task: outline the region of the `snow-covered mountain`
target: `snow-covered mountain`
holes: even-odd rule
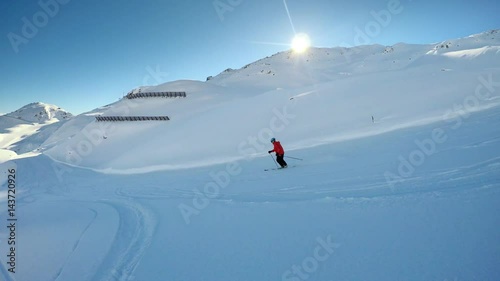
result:
[[[5,116],[10,117],[24,121],[36,123],[43,123],[55,120],[59,121],[69,120],[72,116],[72,114],[57,106],[43,103],[39,102],[35,102],[27,105],[15,111],[5,115]]]
[[[0,149],[4,151],[2,153],[10,155],[26,153],[36,149],[66,121],[72,118],[72,114],[57,106],[39,102],[35,102],[27,105],[13,112],[0,116]]]
[[[432,64],[436,67],[443,66],[441,70],[448,70],[454,63],[458,63],[456,71],[466,67],[474,67],[481,69],[487,61],[499,51],[498,41],[500,37],[498,29],[487,32],[453,40],[447,40],[437,44],[419,45],[399,43],[393,46],[372,45],[349,48],[338,47],[334,48],[311,48],[306,54],[300,54],[289,51],[278,53],[272,56],[247,65],[237,70],[229,69],[209,79],[211,83],[228,86],[240,87],[244,85],[253,88],[272,90],[279,88],[292,88],[338,80],[350,76],[364,75],[373,73],[388,72],[417,68],[428,63]]]
[[[141,92],[183,91],[187,93],[187,98],[153,98],[125,99],[76,118],[62,126],[43,146],[47,155],[58,161],[110,172],[137,172],[206,165],[262,155],[270,137],[275,136],[286,141],[288,149],[296,149],[387,132],[403,128],[442,120],[449,109],[457,113],[454,104],[461,104],[473,94],[482,81],[489,81],[499,74],[500,48],[500,37],[497,30],[440,43],[423,45],[398,44],[393,46],[372,45],[349,48],[313,48],[302,54],[286,51],[258,61],[237,70],[227,70],[205,82],[193,81],[175,81],[156,86],[139,88]],[[131,122],[109,123],[95,122],[95,115],[110,116],[169,116],[169,122]],[[500,102],[495,96],[487,96],[472,109],[476,111],[493,106]],[[84,153],[79,153],[83,144],[89,144]],[[133,161],[141,154],[142,162]],[[259,142],[251,144],[253,138],[257,138]]]
[[[9,219],[0,236],[0,281],[65,280],[78,281],[101,280],[202,280],[233,281],[317,280],[388,281],[499,280],[500,238],[500,44],[497,30],[431,45],[360,46],[353,48],[312,49],[303,55],[283,52],[236,70],[228,70],[206,81],[178,81],[133,90],[134,95],[158,96],[157,92],[186,92],[186,97],[146,97],[123,100],[45,127],[63,125],[37,134],[44,139],[36,156],[19,155],[14,161],[0,163],[0,217]],[[283,144],[289,169],[271,170],[276,164],[268,153],[271,137],[276,137]],[[27,122],[13,117],[1,117],[10,129],[1,131],[18,136]],[[155,116],[168,116],[171,120],[123,121]],[[8,149],[18,148],[19,140],[13,140]],[[97,122],[96,117],[107,117],[113,121]],[[2,159],[15,158],[11,155],[0,155]]]

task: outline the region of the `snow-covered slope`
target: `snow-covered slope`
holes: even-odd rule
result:
[[[147,116],[168,115],[171,120],[167,122],[131,122],[109,123],[96,122],[91,118],[86,118],[76,126],[72,123],[66,124],[46,142],[46,154],[56,160],[74,165],[112,172],[137,172],[207,165],[259,155],[267,151],[268,139],[273,136],[283,140],[289,149],[294,149],[388,132],[396,129],[433,122],[452,117],[449,111],[460,112],[454,104],[462,104],[475,95],[477,87],[496,79],[500,72],[500,37],[497,30],[433,45],[417,45],[399,44],[387,47],[376,45],[347,48],[314,48],[303,54],[283,52],[248,65],[238,70],[225,71],[206,82],[190,81],[169,82],[155,87],[142,88],[141,92],[170,91],[187,91],[187,98],[155,98],[123,100],[91,113],[112,116]],[[469,110],[476,111],[494,106],[500,102],[496,95],[483,95]],[[140,154],[142,162],[135,161]],[[372,115],[377,123],[372,124]]]
[[[4,150],[4,155],[22,154],[36,149],[66,121],[72,118],[72,114],[54,105],[37,102],[27,105],[15,111],[0,117],[0,149]],[[9,158],[0,157],[0,161],[4,160]],[[7,154],[5,150],[11,151]]]
[[[325,49],[314,49],[308,54],[288,59],[285,52],[240,69],[224,73],[206,82],[178,81],[133,91],[187,91],[187,98],[125,99],[70,119],[49,137],[40,149],[45,153],[0,164],[0,217],[18,219],[15,224],[0,232],[0,279],[9,281],[56,280],[86,281],[93,280],[210,280],[225,281],[350,280],[354,281],[449,280],[499,281],[500,241],[500,106],[500,70],[497,35],[494,31],[433,45],[363,46],[345,50],[352,53],[350,60],[339,64],[326,58]],[[276,165],[268,155],[271,134],[283,142],[289,169],[268,170]],[[111,116],[170,116],[169,122],[94,122],[98,115]],[[276,70],[275,74],[260,74],[262,63]],[[26,123],[9,117],[12,126]],[[15,250],[6,242],[15,239]],[[128,174],[108,174],[103,171]],[[16,273],[8,273],[15,266]]]
[[[391,46],[372,45],[349,48],[312,48],[305,54],[297,54],[292,51],[283,52],[247,65],[239,70],[227,70],[209,80],[210,83],[238,87],[246,86],[252,88],[271,90],[278,88],[286,89],[336,80],[349,76],[358,76],[372,73],[389,72],[417,68],[428,61],[435,67],[431,70],[443,70],[450,69],[457,63],[455,70],[461,70],[468,67],[482,68],[488,59],[495,58],[498,51],[500,36],[497,29],[465,38],[445,41],[437,44],[421,45],[404,44],[402,43]],[[447,59],[458,51],[471,52],[479,48],[484,52],[470,60],[466,60],[459,56],[457,61]]]
[[[225,281],[350,280],[355,281],[378,280],[390,281],[413,280],[470,280],[499,281],[500,213],[500,114],[499,107],[462,117],[460,126],[455,122],[440,122],[360,139],[287,152],[287,156],[299,157],[302,161],[287,158],[290,168],[277,171],[263,171],[274,166],[273,160],[268,157],[192,169],[153,172],[143,175],[110,175],[55,163],[43,155],[16,161],[7,166],[0,165],[0,171],[17,170],[19,222],[16,274],[7,275],[7,257],[0,257],[0,279],[21,281],[44,280],[92,281],[97,280],[210,280]],[[383,175],[388,172],[397,173],[402,168],[405,176],[391,187]],[[0,253],[9,253],[9,231],[0,231]],[[7,201],[5,192],[0,197],[4,218],[7,214]],[[439,143],[428,144],[436,133]],[[414,142],[425,142],[425,151]],[[140,154],[134,161],[146,163]],[[52,253],[52,258],[45,258],[48,252]]]
[[[61,121],[69,119],[72,117],[72,114],[54,105],[47,104],[39,102],[35,102],[27,105],[11,113],[4,115],[6,116],[18,119],[29,122],[44,123],[48,121],[54,121],[54,119]]]

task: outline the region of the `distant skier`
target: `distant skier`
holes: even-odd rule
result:
[[[284,159],[284,150],[279,141],[276,141],[274,137],[270,140],[274,147],[273,150],[268,151],[269,154],[273,152],[277,153],[276,154],[276,159],[281,168],[286,168],[287,166],[287,164]]]

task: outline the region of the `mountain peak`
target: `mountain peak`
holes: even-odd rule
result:
[[[52,121],[59,120],[59,121],[66,120],[72,117],[73,115],[65,110],[55,105],[48,104],[40,102],[34,102],[24,106],[17,110],[5,115],[10,117],[25,121],[39,123],[44,123],[48,121]]]
[[[498,46],[500,41],[500,30],[492,30],[462,38],[452,39],[430,44],[414,44],[400,43],[390,46],[375,44],[350,47],[337,47],[329,48],[311,47],[305,52],[300,54],[291,50],[283,51],[248,64],[239,69],[233,69],[229,68],[217,75],[208,78],[209,83],[216,84],[221,86],[258,89],[262,91],[269,91],[279,88],[288,89],[307,86],[342,79],[346,76],[371,74],[390,71],[399,71],[419,66],[429,60],[431,55],[444,55],[450,52],[462,51],[466,52],[487,46]]]

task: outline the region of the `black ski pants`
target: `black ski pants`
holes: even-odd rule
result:
[[[284,154],[276,154],[276,159],[278,163],[281,167],[283,167],[287,166],[287,164],[284,159]]]

